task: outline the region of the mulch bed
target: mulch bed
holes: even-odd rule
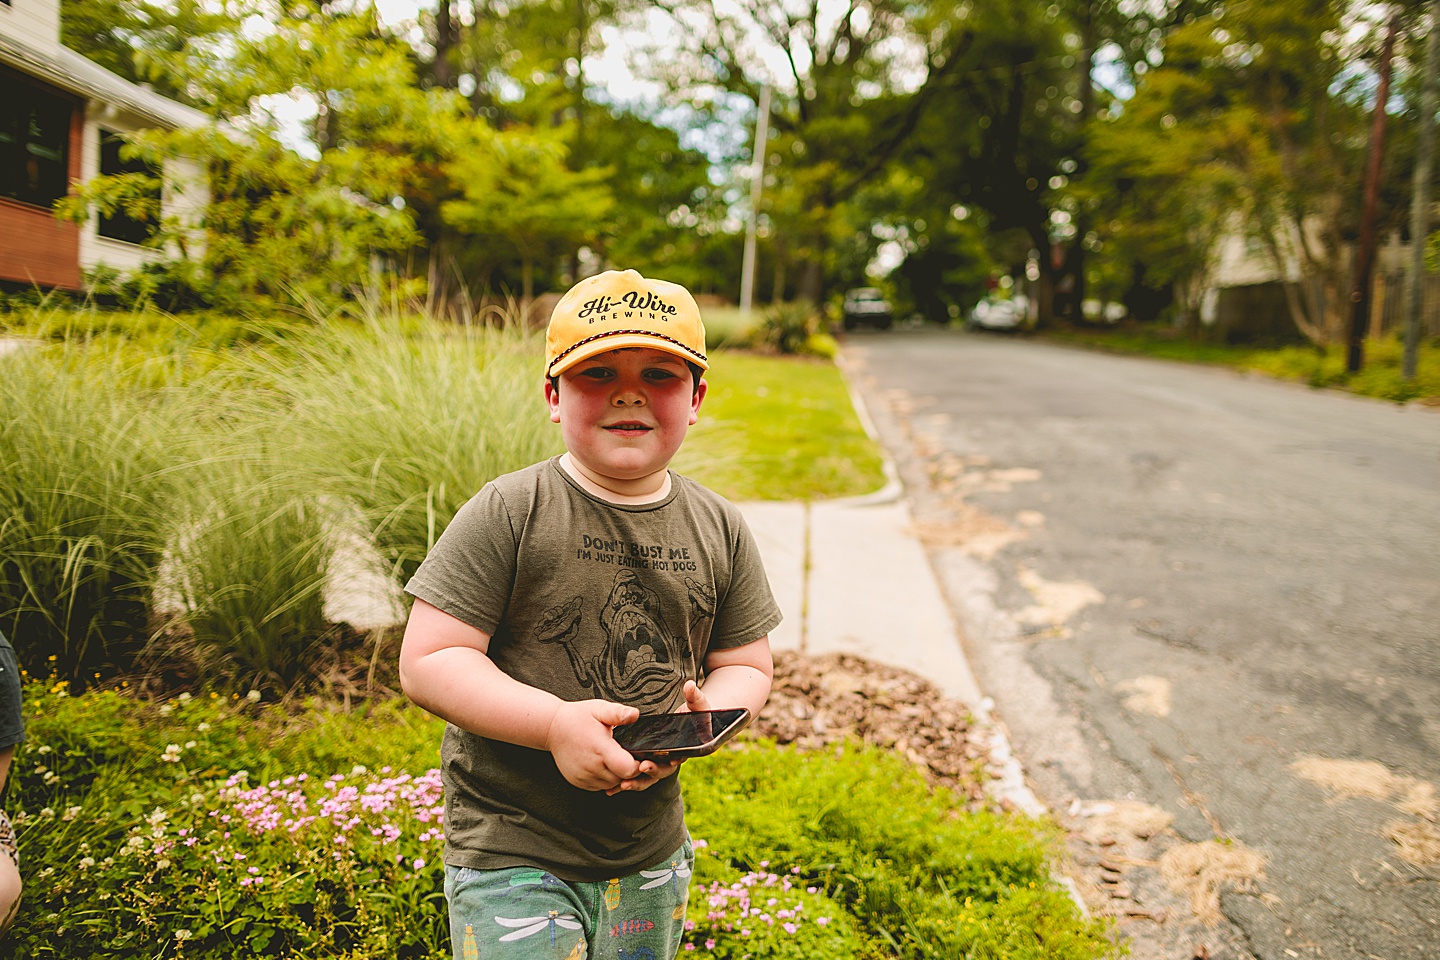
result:
[[[987,803],[982,781],[988,752],[966,706],[943,695],[934,685],[914,673],[849,654],[828,654],[812,657],[789,651],[775,652],[775,677],[768,703],[750,728],[756,735],[807,750],[818,750],[850,739],[901,753],[922,770],[931,784],[952,789],[976,807]]]

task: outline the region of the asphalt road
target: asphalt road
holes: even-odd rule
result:
[[[1171,812],[1184,839],[1220,839],[1265,856],[1264,878],[1246,891],[1228,891],[1220,904],[1245,953],[1264,960],[1309,957],[1403,960],[1440,957],[1440,865],[1437,851],[1440,777],[1440,409],[1392,405],[1216,369],[1114,356],[1009,337],[926,329],[852,333],[845,344],[855,383],[898,461],[982,687],[990,695],[1038,794],[1054,809],[1110,798],[1137,798]]]

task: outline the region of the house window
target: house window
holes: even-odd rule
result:
[[[131,173],[143,174],[158,179],[159,174],[154,167],[139,158],[122,159],[121,148],[126,142],[122,136],[102,128],[99,132],[100,142],[99,173],[103,176]],[[139,244],[151,236],[154,230],[154,223],[131,218],[118,208],[112,216],[99,218],[98,233],[104,237]]]
[[[0,196],[47,208],[66,195],[68,188],[68,153],[73,101],[26,83],[13,84],[0,101]]]

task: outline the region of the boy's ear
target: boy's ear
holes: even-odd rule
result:
[[[544,382],[544,391],[549,411],[551,422],[560,423],[559,407],[560,406],[558,380],[547,378]]]
[[[698,382],[692,396],[692,403],[691,412],[689,418],[689,424],[694,426],[698,421],[698,412],[705,396],[708,390],[708,382],[702,378]]]

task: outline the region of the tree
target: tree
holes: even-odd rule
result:
[[[462,197],[443,202],[441,212],[446,222],[474,236],[487,237],[513,247],[520,257],[522,268],[522,309],[527,311],[534,295],[533,278],[537,259],[594,238],[614,201],[604,184],[609,172],[603,169],[573,171],[567,166],[563,132],[513,130],[494,133],[479,149],[454,156],[448,163],[449,178],[461,186]]]
[[[847,0],[832,7],[771,0],[744,0],[724,7],[701,0],[674,0],[660,5],[674,22],[673,37],[683,48],[651,59],[652,69],[680,95],[721,110],[737,96],[758,104],[760,85],[770,82],[776,89],[771,127],[775,132],[773,151],[784,160],[771,172],[777,181],[769,208],[774,229],[802,268],[800,296],[818,302],[825,291],[825,271],[837,209],[883,172],[914,131],[924,111],[971,40],[965,5],[944,11],[893,0]]]
[[[245,10],[241,4],[230,2],[217,4],[191,0],[162,3],[149,0],[61,0],[61,43],[130,81],[149,83],[161,95],[198,106],[184,81],[166,69],[167,61],[189,48],[205,47],[236,29]]]
[[[1172,217],[1161,229],[1160,259],[1189,265],[1168,270],[1175,279],[1194,275],[1207,260],[1217,225],[1254,239],[1277,269],[1294,326],[1315,343],[1332,342],[1343,328],[1348,275],[1347,243],[1354,233],[1366,124],[1363,94],[1369,75],[1358,58],[1363,49],[1347,45],[1346,6],[1331,0],[1239,0],[1175,30],[1164,44],[1163,65],[1144,74],[1116,121],[1099,121],[1091,140],[1106,143],[1107,177],[1145,197],[1136,213]],[[1133,219],[1115,230],[1137,235]]]

